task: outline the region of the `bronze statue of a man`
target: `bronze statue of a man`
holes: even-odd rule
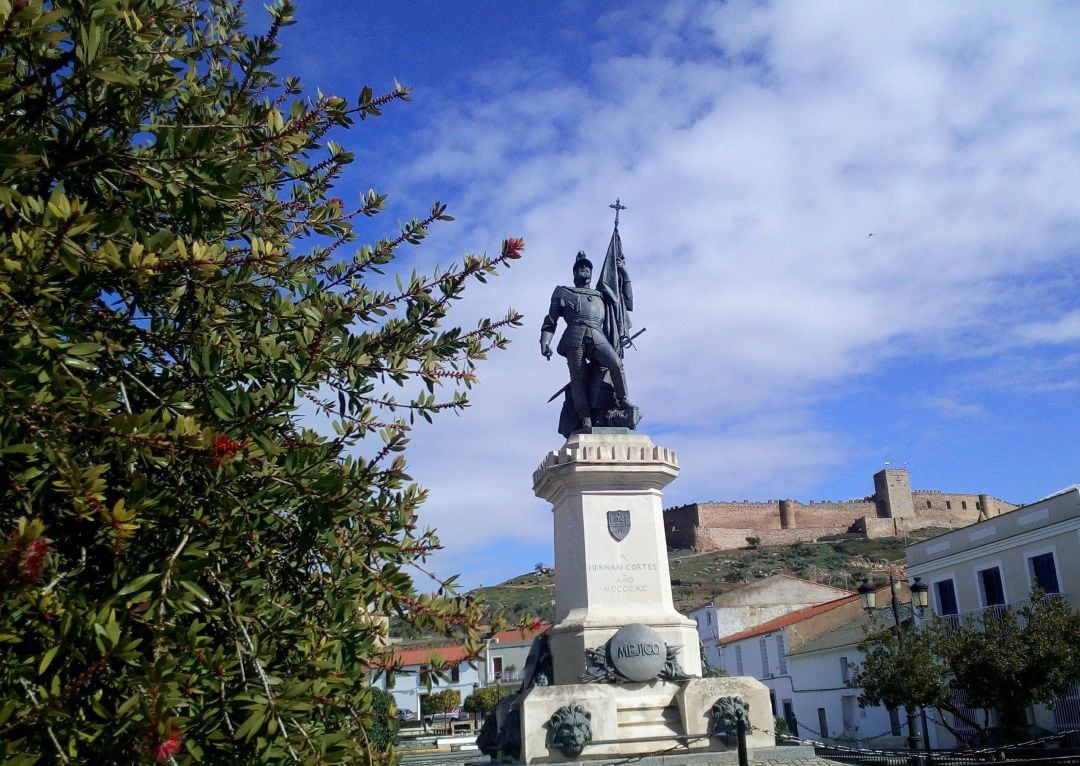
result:
[[[593,267],[584,252],[579,252],[573,268],[574,286],[557,286],[552,294],[549,311],[542,324],[540,346],[541,354],[550,360],[552,353],[550,344],[560,316],[567,325],[555,351],[567,359],[570,377],[569,390],[570,404],[576,417],[576,427],[567,427],[565,416],[559,430],[566,436],[573,431],[590,431],[594,425],[592,412],[628,413],[623,416],[613,413],[609,419],[633,428],[637,419],[636,409],[627,401],[627,387],[621,353],[625,338],[625,323],[609,337],[605,332],[605,317],[617,310],[623,314],[632,308],[632,293],[625,267],[620,258],[617,268],[621,283],[616,294],[621,306],[614,307],[606,305],[612,301],[607,294],[589,286]],[[614,402],[603,402],[601,389],[607,378],[614,395]],[[601,425],[614,425],[613,421]]]

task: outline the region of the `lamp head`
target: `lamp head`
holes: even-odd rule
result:
[[[921,610],[927,607],[928,603],[928,594],[929,586],[921,581],[921,577],[915,577],[909,588],[910,590],[913,604],[917,609]]]
[[[862,583],[857,590],[860,596],[864,610],[869,614],[876,608],[876,588],[869,582],[868,578],[863,577]]]

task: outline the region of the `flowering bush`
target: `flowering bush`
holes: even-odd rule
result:
[[[274,75],[278,30],[291,22],[291,3],[274,2],[267,34],[250,34],[236,2],[155,0],[0,1],[0,455],[0,761],[7,763],[356,762],[366,760],[366,731],[377,716],[367,678],[385,624],[371,614],[404,614],[423,630],[458,631],[475,647],[479,607],[456,595],[452,581],[433,585],[440,595],[419,594],[407,571],[439,545],[433,533],[417,531],[417,509],[425,493],[410,482],[402,454],[412,419],[464,407],[477,360],[507,342],[502,332],[519,320],[513,312],[469,330],[441,326],[452,303],[472,280],[482,280],[521,254],[521,240],[507,240],[495,258],[469,255],[445,271],[388,280],[397,252],[449,217],[440,202],[392,238],[361,245],[355,224],[381,211],[385,196],[370,190],[353,205],[327,195],[353,155],[325,137],[408,97],[403,87],[378,98],[366,88],[354,100],[320,93],[304,98],[299,81]],[[333,439],[305,426],[300,409],[333,424]]]

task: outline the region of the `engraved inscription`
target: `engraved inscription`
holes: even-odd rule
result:
[[[640,682],[655,678],[664,670],[667,660],[668,648],[660,633],[655,629],[643,624],[629,624],[620,628],[610,640],[608,646],[609,656],[617,672],[627,680]]]
[[[656,572],[659,566],[655,563],[641,562],[621,562],[617,563],[594,563],[587,566],[591,572],[606,573],[616,575],[613,582],[607,582],[601,585],[600,592],[613,594],[626,593],[646,593],[650,591],[649,582],[643,582],[637,579],[638,575]]]
[[[636,657],[652,655],[658,656],[664,653],[660,645],[655,643],[640,643],[636,644],[625,644],[617,647],[616,658]]]

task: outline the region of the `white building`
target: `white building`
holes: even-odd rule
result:
[[[906,711],[888,709],[882,706],[860,707],[858,700],[861,689],[849,687],[849,683],[864,659],[858,645],[873,631],[888,630],[894,623],[890,605],[877,609],[873,618],[862,612],[860,602],[860,610],[844,622],[791,649],[788,658],[789,671],[795,687],[791,696],[795,722],[787,715],[789,731],[805,738],[842,742],[857,747],[890,749],[906,747],[908,732]],[[889,593],[887,587],[878,593],[879,604],[889,604]],[[910,620],[910,606],[905,602],[901,608],[902,620]],[[919,725],[916,719],[915,732],[919,735]]]
[[[504,630],[486,638],[481,658],[481,686],[488,686],[497,684],[517,686],[522,682],[527,658],[534,638],[551,626],[546,623],[540,623],[530,628]]]
[[[462,701],[481,685],[478,666],[475,660],[470,660],[463,644],[430,648],[408,649],[395,648],[392,654],[384,658],[385,666],[397,665],[399,669],[380,672],[374,683],[374,687],[384,689],[392,694],[399,713],[407,711],[413,714],[409,719],[420,719],[422,698],[433,692],[438,692],[448,688],[455,689],[460,693]],[[433,680],[431,688],[421,679],[421,668],[435,666],[448,677],[446,681]]]
[[[850,595],[850,591],[783,574],[778,574],[748,584],[723,594],[689,612],[688,616],[695,621],[707,664],[715,668],[722,668],[720,637],[732,635],[808,607],[831,601],[846,595]]]
[[[930,606],[938,615],[956,620],[979,615],[989,610],[1023,606],[1036,586],[1067,599],[1074,610],[1080,608],[1080,485],[1075,485],[1043,500],[961,529],[907,547],[908,577],[918,576],[930,586]],[[1080,688],[1075,687],[1050,710],[1038,706],[1033,712],[1033,722],[1043,728],[1059,732],[1080,727]],[[956,740],[942,728],[937,734],[944,745],[951,745]],[[965,728],[957,720],[957,729]]]
[[[790,653],[822,633],[859,615],[860,603],[857,595],[849,592],[841,598],[803,608],[719,639],[719,666],[731,676],[751,676],[763,682],[769,689],[773,715],[783,717],[788,723],[789,734],[817,739],[817,729],[812,725],[805,727],[797,725],[798,718],[796,698],[801,694],[808,694],[814,697],[812,702],[802,704],[806,709],[817,706],[817,689],[797,677],[788,661]]]
[[[462,702],[477,688],[499,684],[515,687],[521,683],[527,657],[533,638],[551,626],[546,623],[539,623],[529,628],[505,630],[486,637],[479,657],[470,657],[464,645],[459,644],[428,648],[414,648],[394,647],[382,658],[382,667],[389,668],[396,665],[398,670],[382,670],[374,682],[375,687],[387,690],[393,695],[398,711],[411,711],[418,719],[421,715],[421,700],[428,694],[450,688],[459,691]],[[435,666],[448,680],[440,680],[433,677],[430,690],[421,676],[421,669]]]

